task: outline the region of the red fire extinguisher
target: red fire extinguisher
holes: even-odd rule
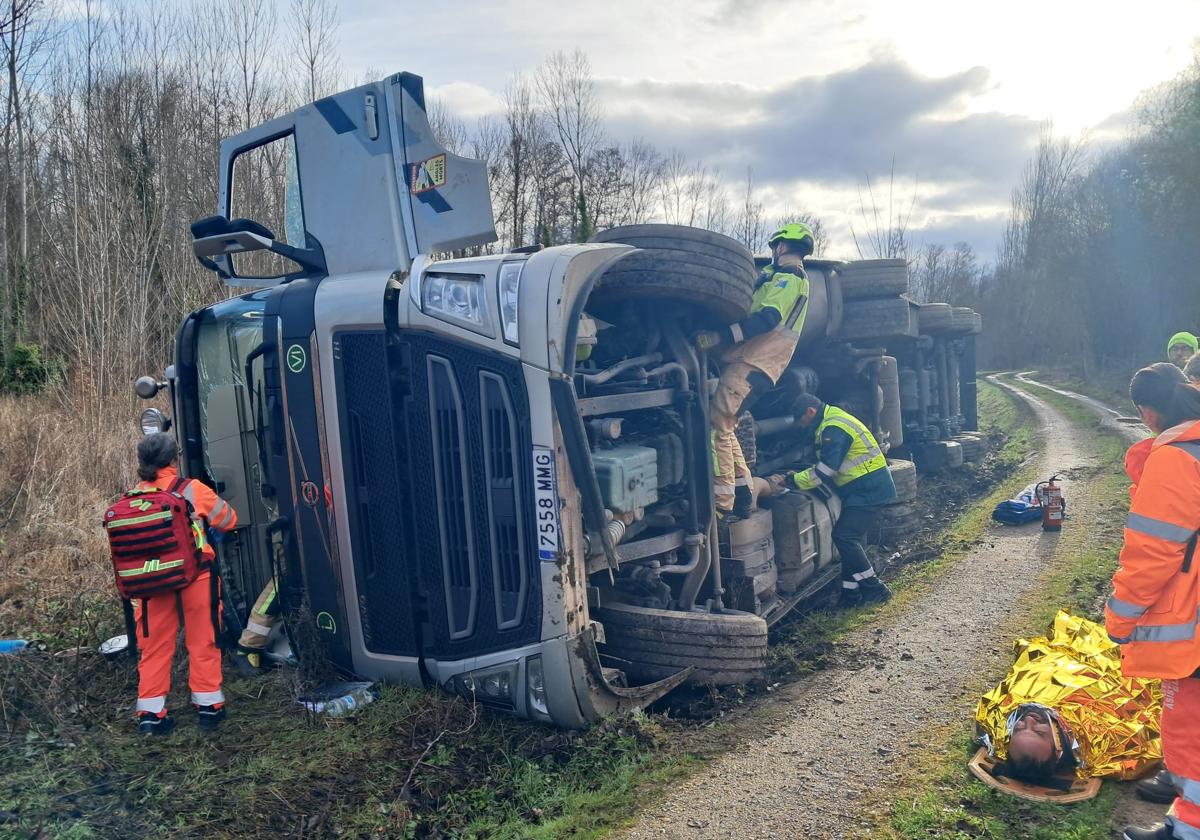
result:
[[[1062,479],[1060,475],[1054,475],[1049,480],[1039,483],[1035,488],[1035,493],[1041,504],[1042,512],[1042,530],[1047,531],[1061,531],[1065,508],[1065,502],[1061,488],[1056,482]]]

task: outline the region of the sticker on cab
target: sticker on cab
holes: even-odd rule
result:
[[[560,539],[559,505],[554,454],[552,448],[541,446],[533,446],[535,514],[538,554],[541,561],[556,561],[559,553]]]
[[[417,194],[431,190],[445,185],[447,178],[447,155],[443,153],[420,162],[410,165],[409,181],[411,193]]]

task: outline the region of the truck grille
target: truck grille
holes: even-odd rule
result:
[[[437,500],[443,581],[451,640],[465,638],[472,633],[478,603],[477,564],[472,537],[471,514],[468,505],[468,472],[464,448],[464,411],[460,392],[449,361],[432,355],[427,358],[434,461],[435,496]]]
[[[491,543],[494,594],[499,629],[517,627],[521,622],[527,582],[524,541],[517,515],[517,478],[518,472],[516,432],[512,406],[502,379],[493,373],[482,371],[480,375],[481,407]]]

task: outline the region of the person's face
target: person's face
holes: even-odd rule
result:
[[[1185,344],[1176,344],[1168,349],[1168,357],[1169,361],[1181,369],[1185,366],[1188,360],[1194,352],[1190,346]]]
[[[810,428],[815,421],[818,409],[809,407],[800,418],[798,422],[801,428]]]
[[[778,240],[772,247],[772,259],[777,262],[781,258],[783,254],[787,253],[788,247],[786,240]]]
[[[1030,759],[1039,763],[1050,761],[1055,757],[1055,748],[1052,725],[1041,713],[1029,712],[1022,716],[1016,723],[1009,744],[1009,752],[1010,758]]]
[[[1165,430],[1162,424],[1162,419],[1159,413],[1154,409],[1147,406],[1139,406],[1137,408],[1141,421],[1156,435],[1161,433]]]

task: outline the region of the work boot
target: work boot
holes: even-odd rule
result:
[[[863,602],[863,596],[860,588],[849,589],[844,587],[840,592],[838,602],[839,609],[854,609],[862,606]]]
[[[748,486],[737,486],[735,489],[735,499],[734,506],[732,511],[733,515],[739,519],[748,519],[753,510],[754,501],[752,489]]]
[[[170,714],[159,715],[151,712],[140,712],[138,716],[138,728],[139,734],[144,736],[153,735],[166,735],[174,728],[175,722]]]
[[[233,656],[233,662],[236,670],[241,677],[251,678],[261,676],[263,669],[262,651],[247,649],[238,649]]]
[[[871,577],[861,582],[858,590],[861,594],[861,600],[863,604],[874,603],[882,603],[888,601],[892,596],[890,589],[875,577]]]
[[[198,724],[202,731],[210,733],[215,731],[220,723],[226,716],[226,712],[223,705],[218,706],[214,705],[205,706],[197,705],[196,707]]]
[[[1174,840],[1174,833],[1170,827],[1161,823],[1149,828],[1141,828],[1133,826],[1127,826],[1123,831],[1123,840]]]
[[[1171,804],[1177,796],[1178,792],[1171,780],[1171,775],[1165,768],[1153,776],[1139,781],[1135,785],[1136,796],[1145,800],[1162,804]]]

